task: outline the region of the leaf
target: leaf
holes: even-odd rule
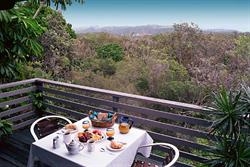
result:
[[[0,22],[10,22],[11,20],[11,16],[9,12],[10,11],[6,11],[2,10],[1,12],[0,10]]]

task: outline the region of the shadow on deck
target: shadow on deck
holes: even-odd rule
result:
[[[4,144],[0,145],[1,152],[0,153],[0,167],[26,167],[27,165],[29,153],[30,145],[34,140],[30,133],[28,128],[24,129],[21,129],[14,132],[14,134],[4,141]]]

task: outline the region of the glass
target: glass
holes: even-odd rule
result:
[[[88,131],[89,126],[90,128],[90,123],[87,119],[86,121],[83,121],[82,124],[82,128],[86,130],[84,131]]]
[[[113,135],[114,137],[115,132],[114,128],[107,128],[106,131],[106,135],[109,137],[106,139],[111,140],[115,139],[114,138]]]

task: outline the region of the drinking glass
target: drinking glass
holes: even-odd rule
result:
[[[82,122],[82,128],[86,130],[84,131],[88,131],[88,129],[90,126],[90,122],[87,120],[86,120]]]
[[[115,132],[114,128],[107,128],[106,131],[106,135],[109,137],[106,139],[111,140],[115,139],[114,138],[113,135],[114,137]]]

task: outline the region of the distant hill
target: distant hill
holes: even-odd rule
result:
[[[101,32],[105,32],[118,35],[126,35],[137,36],[152,35],[166,32],[170,32],[173,31],[173,27],[169,26],[151,25],[144,25],[142,26],[120,26],[114,27],[116,26],[106,27],[97,27],[79,28],[75,29],[76,33],[80,34],[85,33]]]
[[[173,27],[171,26],[151,25],[143,25],[141,26],[118,26],[100,27],[99,26],[84,28],[75,28],[76,33],[80,34],[89,33],[101,32],[105,32],[118,35],[127,35],[136,36],[153,35],[161,33],[171,32],[173,31]],[[205,32],[224,33],[229,33],[236,32],[236,30],[220,29],[208,29],[203,31]]]

